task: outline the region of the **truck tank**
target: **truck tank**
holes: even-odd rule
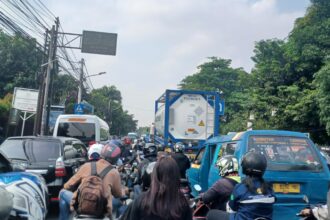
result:
[[[169,108],[168,129],[169,134],[173,136],[175,139],[200,140],[205,140],[214,134],[215,111],[213,106],[211,106],[204,96],[200,94],[183,94],[171,104]],[[158,108],[155,115],[155,127],[159,135],[164,136],[165,128],[165,104],[161,104]]]

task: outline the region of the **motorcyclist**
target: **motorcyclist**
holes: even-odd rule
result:
[[[104,146],[103,144],[94,144],[89,148],[88,153],[88,160],[91,161],[96,161],[100,159],[101,152]]]
[[[228,213],[221,210],[211,210],[208,214],[207,219],[211,220],[216,219],[222,219],[226,220],[233,219],[237,220],[250,219],[272,219],[273,209],[273,205],[275,202],[275,197],[272,189],[270,185],[263,180],[263,175],[266,169],[267,165],[267,161],[264,155],[260,153],[256,152],[247,152],[243,158],[241,164],[242,170],[246,177],[240,183],[235,186],[230,199],[229,204],[229,208],[235,212],[233,213]]]
[[[69,218],[70,211],[74,210],[73,206],[77,199],[77,192],[76,190],[83,179],[91,175],[91,167],[90,163],[86,163],[81,166],[76,174],[69,179],[67,183],[64,184],[64,189],[60,193],[60,219],[65,220]],[[125,191],[122,186],[120,176],[116,168],[112,168],[103,179],[103,185],[105,192],[104,198],[106,198],[107,202],[106,212],[105,215],[111,218],[112,210],[112,196],[121,197],[125,195]],[[120,149],[118,146],[111,144],[106,144],[102,149],[100,156],[101,157],[96,163],[96,168],[98,174],[107,167],[116,163],[120,155]],[[70,200],[70,210],[64,209],[67,207],[62,207],[62,205],[66,205]],[[95,150],[92,154],[96,155]],[[72,194],[73,190],[76,192]]]
[[[190,161],[188,157],[183,153],[184,151],[184,144],[180,142],[179,142],[174,145],[174,152],[172,155],[172,157],[176,162],[178,166],[180,171],[180,175],[182,179],[186,179],[186,170],[190,168]]]
[[[151,143],[146,143],[143,149],[144,159],[148,160],[150,162],[156,161],[157,159],[157,146],[155,144]]]
[[[221,178],[215,183],[214,183],[212,187],[205,192],[206,193],[201,194],[201,200],[207,204],[211,203],[211,208],[226,211],[226,205],[234,188],[236,184],[240,182],[240,178],[238,174],[238,162],[236,158],[232,155],[228,155],[220,158],[217,160],[216,165],[219,169],[219,176],[223,177]]]

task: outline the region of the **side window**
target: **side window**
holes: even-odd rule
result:
[[[201,164],[205,151],[206,148],[204,146],[199,152],[196,157],[194,163],[199,164]]]
[[[237,145],[237,143],[223,143],[221,147],[219,152],[218,157],[219,158],[223,157],[227,155],[234,155]]]
[[[76,143],[72,145],[74,146],[73,147],[75,151],[74,159],[75,158],[82,158],[86,157],[87,153],[87,151],[84,145],[80,143]]]
[[[72,144],[66,144],[64,147],[64,157],[66,160],[74,158],[75,151]]]
[[[102,128],[100,128],[100,140],[103,141],[107,141],[109,139],[109,135],[107,130]]]

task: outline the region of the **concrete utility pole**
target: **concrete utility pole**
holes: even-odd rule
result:
[[[83,84],[84,78],[84,59],[82,58],[80,63],[81,65],[80,73],[79,82],[78,98],[77,102],[78,104],[81,103],[82,99]]]
[[[46,73],[44,83],[45,81],[45,86],[43,99],[42,108],[41,125],[40,134],[43,135],[46,133],[47,125],[47,121],[46,123],[47,117],[47,112],[48,96],[51,76],[51,72],[53,68],[53,63],[55,60],[56,56],[57,36],[59,24],[59,21],[57,17],[56,24],[56,28],[53,24],[51,31],[48,59],[47,66],[47,71]]]

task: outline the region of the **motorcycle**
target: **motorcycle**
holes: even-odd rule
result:
[[[209,212],[210,208],[207,204],[203,203],[200,199],[200,196],[198,196],[189,200],[189,205],[193,210],[193,220],[205,220],[208,212]],[[195,186],[194,184],[194,188],[198,193],[201,192],[202,189],[200,185],[196,184]]]
[[[41,176],[35,174],[19,172],[9,172],[11,173],[0,174],[0,185],[13,195],[13,207],[11,213],[11,218],[23,218],[27,220],[41,220],[45,219],[47,214],[48,196],[48,192],[46,184],[44,180]]]

